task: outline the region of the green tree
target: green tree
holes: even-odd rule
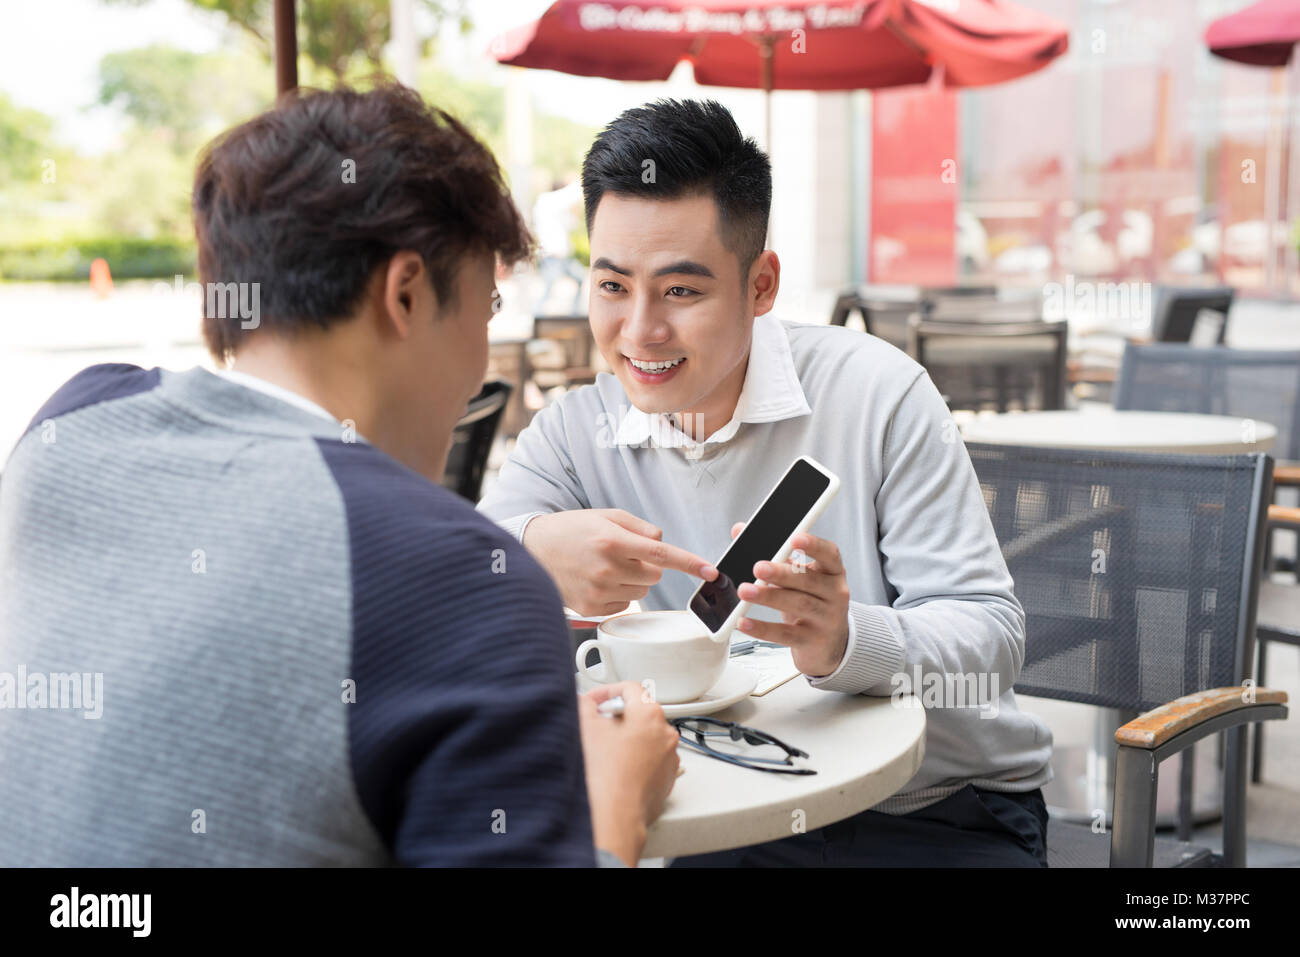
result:
[[[5,93],[0,93],[0,190],[13,184],[39,182],[41,178],[43,161],[51,155],[49,140],[53,121],[42,112],[17,106]]]
[[[161,45],[110,53],[100,59],[98,103],[118,106],[142,128],[160,131],[178,152],[191,153],[215,133],[264,109],[272,101],[271,72],[265,64],[258,63],[251,69],[247,58],[224,53],[202,54]]]

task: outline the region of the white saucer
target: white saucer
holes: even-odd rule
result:
[[[695,701],[662,705],[665,717],[669,718],[708,714],[722,710],[742,700],[752,692],[757,684],[757,674],[729,660],[723,675],[716,684]],[[584,693],[598,687],[601,682],[579,672],[576,676],[579,692]],[[602,662],[591,667],[590,671],[598,677],[603,677],[604,667]]]

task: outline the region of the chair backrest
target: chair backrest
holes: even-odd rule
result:
[[[557,314],[535,316],[533,324],[533,339],[552,340],[561,343],[565,351],[567,365],[574,367],[590,366],[593,342],[588,315],[566,315]]]
[[[1275,459],[1292,460],[1300,458],[1300,351],[1242,350],[1222,346],[1198,347],[1181,344],[1126,344],[1113,398],[1116,409],[1216,414],[1269,423],[1279,430],[1272,454]]]
[[[1228,318],[1235,291],[1232,287],[1194,288],[1160,287],[1157,291],[1157,300],[1153,308],[1152,337],[1155,341],[1188,343],[1192,340],[1198,317],[1203,310],[1221,314],[1222,318],[1212,336],[1215,342],[1222,344],[1226,341]]]
[[[966,445],[1026,617],[1025,659],[1015,690],[1026,694],[1141,712],[1199,690],[1240,684],[1253,666],[1256,597],[1263,553],[1264,525],[1273,465],[1268,455],[1205,456],[1033,448],[971,443]]]
[[[928,371],[940,392],[946,396],[950,408],[978,410],[991,407],[1003,412],[1014,406],[1024,410],[1055,410],[1064,408],[1068,328],[1066,323],[1034,320],[1018,322],[948,322],[914,321],[910,324],[908,352]]]
[[[470,402],[466,413],[458,422],[453,431],[453,440],[442,482],[443,487],[456,492],[473,503],[478,501],[489,454],[504,410],[513,390],[509,383],[502,381],[486,382],[478,395]]]
[[[908,348],[908,320],[912,315],[920,313],[925,307],[919,291],[913,287],[889,287],[858,287],[840,294],[834,303],[829,321],[830,325],[846,326],[854,312],[860,316],[864,331],[904,350]]]

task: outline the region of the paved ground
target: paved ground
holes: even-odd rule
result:
[[[0,463],[43,400],[76,371],[97,362],[121,362],[181,369],[209,362],[197,332],[200,303],[196,287],[178,292],[172,285],[136,282],[122,284],[106,299],[95,298],[83,284],[0,284]],[[1253,866],[1300,866],[1300,717],[1272,725],[1266,739],[1266,782],[1248,789],[1249,862]],[[1244,348],[1300,348],[1300,308],[1272,303],[1244,301],[1234,307],[1229,343]],[[535,290],[535,279],[526,277],[501,284],[508,308],[492,322],[496,334],[528,334],[528,318],[517,306],[522,294]],[[1300,649],[1279,645],[1271,652],[1269,686],[1290,690],[1294,702],[1300,702]],[[830,307],[830,296],[810,299],[809,316],[781,312],[782,317],[807,322],[824,322]],[[1199,828],[1194,839],[1218,847],[1219,824]],[[1060,742],[1075,731],[1053,726]]]

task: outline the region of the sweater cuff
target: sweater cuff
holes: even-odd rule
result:
[[[905,651],[902,641],[896,636],[885,617],[873,606],[850,600],[849,611],[849,639],[843,658],[834,672],[822,677],[809,677],[810,686],[822,690],[858,694],[882,683],[886,683],[904,667]]]
[[[534,518],[548,513],[538,511],[536,512],[526,513],[498,521],[497,525],[511,535],[518,541],[522,543],[528,523]]]

